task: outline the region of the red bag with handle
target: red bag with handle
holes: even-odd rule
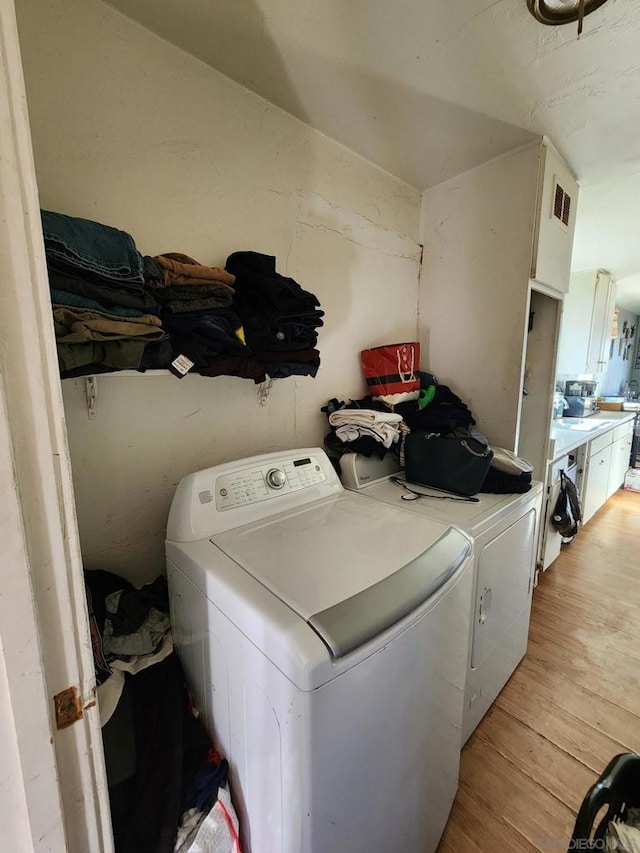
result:
[[[416,342],[405,342],[376,347],[361,351],[361,362],[369,393],[374,399],[381,400],[392,406],[398,403],[418,398],[420,389],[419,368],[420,344]]]

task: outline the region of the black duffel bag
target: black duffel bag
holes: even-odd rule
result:
[[[494,455],[487,443],[470,434],[460,435],[443,435],[429,432],[417,431],[409,434],[404,441],[405,474],[407,481],[428,486],[466,496],[476,495],[482,486]]]

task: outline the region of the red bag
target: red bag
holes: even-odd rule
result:
[[[369,393],[374,399],[381,400],[390,405],[418,398],[420,389],[419,368],[420,344],[416,342],[406,342],[377,347],[361,351],[361,362]]]

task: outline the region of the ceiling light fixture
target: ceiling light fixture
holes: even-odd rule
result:
[[[578,36],[582,33],[583,18],[604,4],[607,0],[527,0],[527,5],[530,12],[538,21],[546,25],[555,26],[578,21]]]

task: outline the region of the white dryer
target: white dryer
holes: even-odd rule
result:
[[[233,794],[240,817],[245,853],[388,853],[392,850],[435,852],[457,789],[471,595],[471,541],[448,523],[422,518],[345,490],[323,450],[315,448],[254,457],[191,474],[178,485],[168,521],[166,553],[174,638],[191,687],[217,748],[229,759]]]
[[[532,592],[535,570],[536,550],[542,507],[542,484],[533,482],[531,491],[524,494],[478,494],[478,503],[442,499],[442,493],[422,486],[410,486],[414,490],[433,496],[413,501],[402,500],[411,495],[391,479],[396,475],[404,475],[395,456],[388,453],[384,459],[367,458],[358,454],[344,454],[340,460],[342,479],[345,486],[391,507],[405,509],[411,514],[436,519],[464,530],[474,541],[473,605],[468,647],[468,665],[463,722],[462,744],[467,741],[525,654],[527,647]]]

